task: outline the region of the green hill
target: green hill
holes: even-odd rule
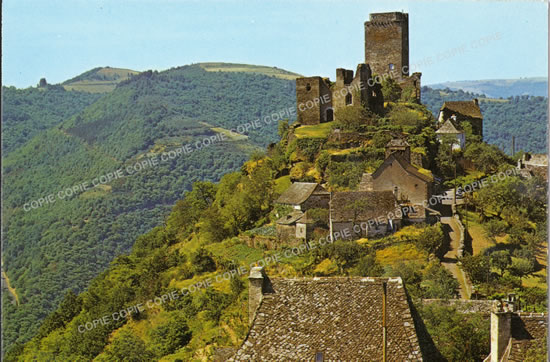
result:
[[[194,64],[161,72],[143,72],[119,83],[115,89],[61,122],[50,122],[48,127],[21,145],[7,135],[7,140],[15,149],[4,158],[4,210],[4,268],[20,299],[19,307],[4,302],[4,340],[8,345],[25,341],[36,332],[41,320],[56,307],[67,290],[83,291],[91,280],[105,269],[114,256],[128,252],[137,236],[162,223],[170,207],[190,189],[193,182],[201,180],[218,181],[225,173],[238,169],[251,153],[277,139],[277,121],[255,129],[245,126],[255,120],[294,106],[295,93],[294,82],[257,73],[209,72]],[[10,99],[18,92],[11,91],[4,96],[12,114],[20,113],[27,104]],[[54,201],[32,209],[29,203],[49,196]],[[221,138],[224,131],[241,129],[244,135]],[[66,189],[81,186],[73,195]],[[80,96],[82,93],[68,92],[62,94]]]
[[[67,90],[74,90],[92,93],[106,93],[112,91],[116,86],[120,82],[128,79],[132,76],[139,74],[139,72],[128,69],[105,67],[97,67],[81,74],[62,83],[62,86]]]

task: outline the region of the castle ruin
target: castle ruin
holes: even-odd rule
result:
[[[408,27],[408,14],[400,12],[370,14],[369,21],[365,22],[365,63],[358,64],[356,72],[341,68],[336,69],[336,82],[332,83],[329,79],[317,76],[296,78],[296,93],[298,122],[303,125],[311,125],[333,121],[335,117],[335,112],[344,107],[352,105],[361,105],[377,114],[383,106],[384,101],[381,89],[381,84],[386,78],[391,78],[404,89],[408,88],[412,90],[415,100],[420,103],[421,73],[414,73],[409,77],[409,50]]]

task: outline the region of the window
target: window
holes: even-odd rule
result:
[[[345,101],[346,105],[351,105],[352,103],[352,95],[349,93],[348,93],[345,98]]]
[[[328,108],[326,111],[326,121],[329,122],[333,121],[334,116],[333,115],[333,110],[332,108]]]
[[[389,65],[389,70],[394,70],[394,65],[395,64],[391,63]]]
[[[311,86],[310,83],[307,83],[306,86],[306,91],[310,91],[311,90]]]
[[[324,356],[323,352],[316,352],[315,357],[315,362],[323,362],[324,360]]]

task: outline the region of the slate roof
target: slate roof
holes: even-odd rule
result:
[[[306,201],[312,194],[330,194],[324,188],[316,183],[299,182],[295,182],[277,199],[276,203],[295,205],[299,205]]]
[[[508,356],[507,361],[516,361],[520,362],[525,360],[525,354],[528,349],[538,344],[540,346],[546,343],[546,337],[548,324],[547,319],[547,315],[542,313],[518,313],[512,315],[511,324],[511,348]]]
[[[476,101],[447,101],[442,104],[441,110],[447,109],[452,112],[461,114],[468,117],[483,119],[479,105],[474,102]]]
[[[391,211],[394,215],[398,207],[395,197],[392,191],[352,191],[348,192],[338,192],[333,195],[331,207],[332,211],[332,222],[346,222],[355,220],[358,221],[366,221],[372,219],[377,219],[380,217],[386,217]],[[365,201],[358,209],[357,216],[351,205],[360,200]]]
[[[404,139],[400,138],[393,138],[387,143],[385,147],[410,147],[410,146]]]
[[[453,124],[450,119],[443,123],[443,124],[436,132],[436,134],[460,134],[465,132],[457,130]]]
[[[393,161],[397,161],[406,172],[426,182],[431,182],[432,178],[428,176],[421,173],[401,156],[395,153],[393,153],[385,159],[383,163],[373,174],[373,180],[380,176],[383,172],[385,168],[390,167]]]
[[[387,283],[387,308],[386,312],[387,334],[387,355],[389,361],[422,361],[421,349],[410,308],[401,278],[337,278],[323,277],[325,278],[271,279],[271,292],[264,294],[246,339],[232,359],[234,361],[313,361],[317,352],[322,352],[325,361],[381,361],[383,340],[382,319],[383,283]]]
[[[295,224],[298,220],[304,216],[304,213],[301,211],[294,211],[289,214],[282,217],[276,221],[277,224],[284,225],[291,225]]]

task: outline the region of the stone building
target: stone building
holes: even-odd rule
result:
[[[297,239],[309,239],[315,228],[317,221],[310,217],[308,211],[304,212],[296,210],[291,213],[282,217],[276,221],[276,231],[278,240],[291,241]],[[328,219],[323,222],[328,222]]]
[[[392,191],[399,202],[409,202],[413,204],[421,204],[431,196],[433,187],[433,179],[428,175],[422,173],[407,160],[406,155],[411,152],[406,150],[404,154],[396,152],[390,153],[379,168],[372,174],[364,173],[360,186],[360,188],[369,191]]]
[[[326,277],[291,279],[269,279],[261,267],[256,267],[251,270],[249,281],[249,312],[250,330],[245,340],[230,361],[380,361],[384,360],[397,361],[420,361],[429,359],[428,353],[434,349],[431,341],[418,332],[405,289],[401,278]]]
[[[465,148],[465,136],[464,131],[457,129],[453,124],[449,118],[436,132],[436,136],[439,142],[442,142],[445,136],[449,136],[454,138],[455,142],[452,146],[452,150],[459,150]]]
[[[400,210],[393,192],[389,191],[353,191],[349,192],[338,192],[334,194],[331,200],[330,222],[333,235],[340,235],[340,238],[351,239],[363,237],[374,237],[383,236],[389,233],[395,232],[401,225],[402,215],[398,210]]]
[[[521,159],[519,159],[517,165],[517,169],[522,177],[529,178],[536,175],[540,177],[547,182],[548,178],[548,154],[536,154],[524,153]]]
[[[329,79],[317,76],[297,78],[296,83],[297,114],[298,122],[303,125],[312,125],[332,121],[337,110],[349,105],[362,105],[374,112],[379,112],[383,107],[383,96],[381,90],[381,83],[388,78],[392,78],[404,89],[410,89],[415,100],[420,103],[421,73],[414,73],[409,77],[409,50],[408,27],[408,14],[399,12],[370,14],[370,20],[365,23],[365,63],[358,64],[356,72],[341,68],[336,69],[336,82],[332,83]]]
[[[279,204],[291,206],[294,209],[304,212],[312,208],[323,208],[328,209],[330,194],[326,189],[317,183],[298,182],[294,182],[275,202]]]
[[[438,121],[441,126],[448,120],[450,119],[456,129],[462,129],[461,124],[463,121],[470,123],[472,127],[472,131],[474,135],[483,136],[483,117],[480,109],[478,99],[474,99],[471,101],[446,101],[442,106],[439,113]]]

